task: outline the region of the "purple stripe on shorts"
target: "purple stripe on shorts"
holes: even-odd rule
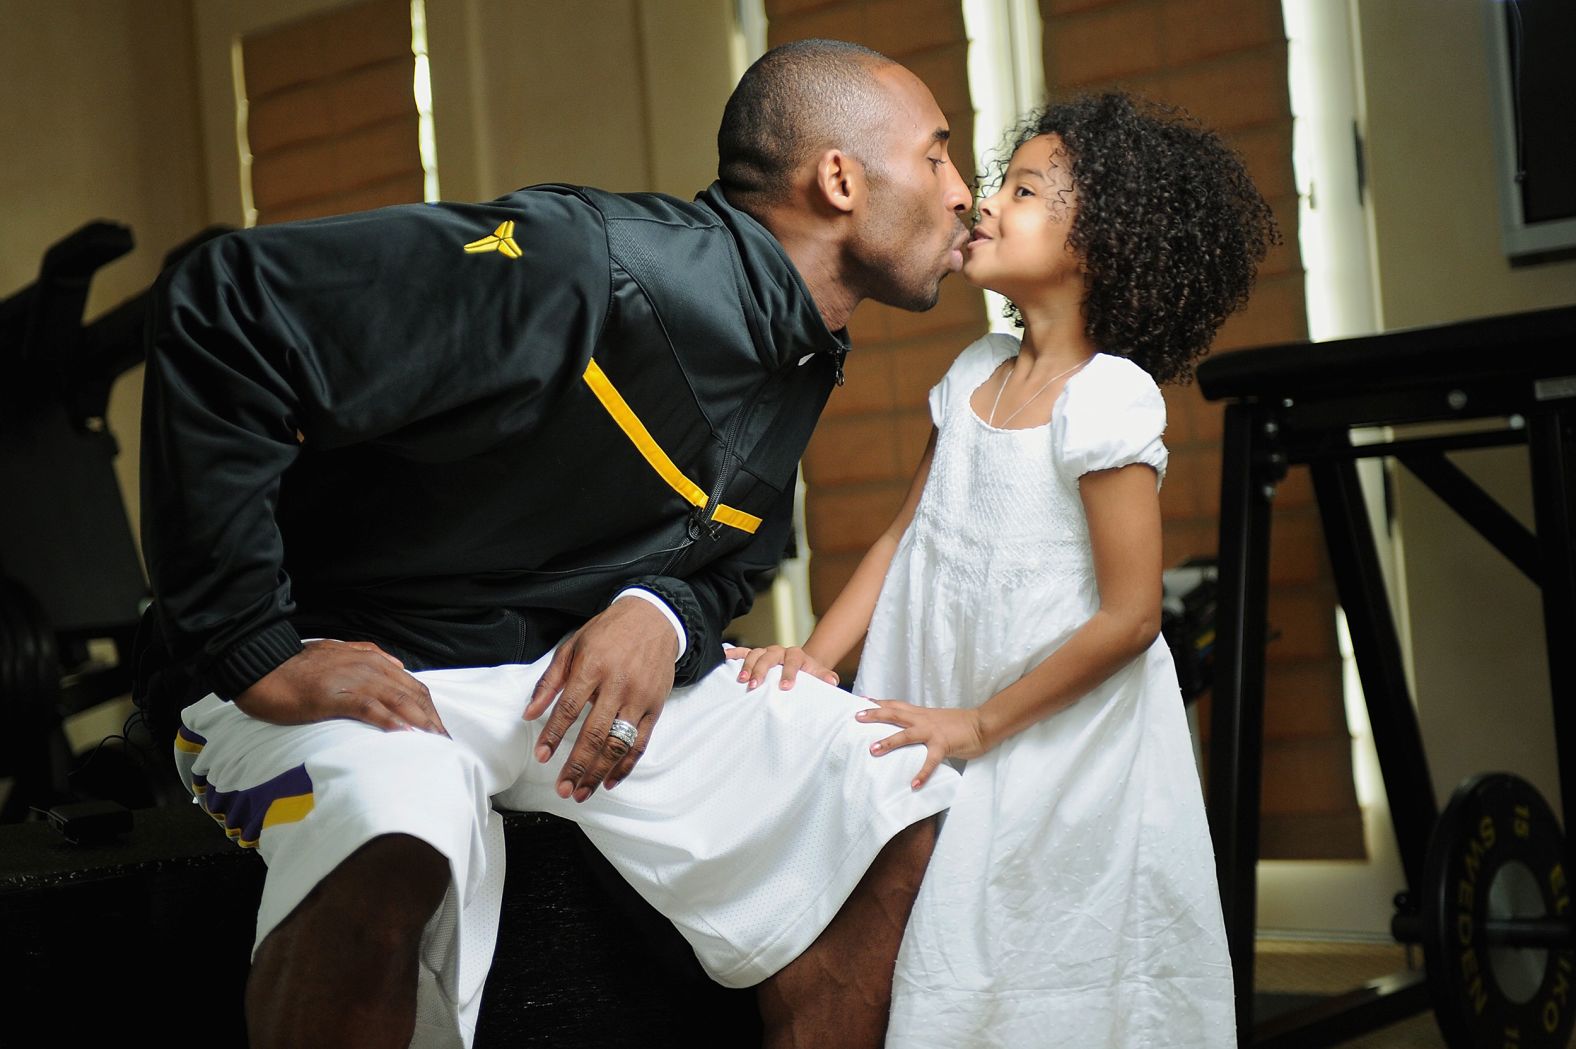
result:
[[[232,791],[222,791],[208,784],[208,789],[200,793],[202,804],[210,814],[222,820],[231,836],[238,836],[244,843],[255,843],[259,837],[270,806],[279,799],[313,793],[313,783],[303,764],[290,769],[254,787]]]
[[[186,740],[200,747],[206,746],[207,741],[204,737],[181,724],[177,729],[177,736]]]

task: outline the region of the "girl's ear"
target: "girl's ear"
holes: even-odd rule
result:
[[[817,196],[833,209],[845,213],[851,213],[861,206],[867,190],[863,165],[855,158],[841,150],[828,149],[820,157],[816,165],[814,190]]]

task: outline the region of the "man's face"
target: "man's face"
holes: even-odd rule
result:
[[[866,151],[868,198],[858,231],[849,247],[850,259],[870,298],[908,310],[927,310],[936,304],[942,278],[962,267],[962,248],[969,234],[963,218],[972,203],[971,193],[952,164],[948,152],[949,126],[930,92],[918,78],[899,65],[882,66],[875,74],[890,97],[890,116],[879,139]]]

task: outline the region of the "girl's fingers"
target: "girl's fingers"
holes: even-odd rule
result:
[[[932,774],[943,760],[943,755],[938,747],[930,744],[927,748],[927,758],[912,782],[912,789],[919,790],[929,779]]]
[[[872,754],[881,755],[918,741],[908,729],[901,731],[872,744],[871,749]]]
[[[783,669],[780,681],[780,689],[787,690],[792,688],[798,672],[807,662],[802,652],[794,652],[789,654],[783,661]]]
[[[748,681],[747,690],[754,690],[759,684],[761,679],[774,663],[780,662],[780,657],[771,649],[764,649],[758,651],[755,657],[747,664],[748,674]]]
[[[869,708],[858,711],[855,716],[857,720],[867,723],[879,723],[906,726],[911,723],[901,711],[890,708],[885,705],[886,701],[875,701],[884,705],[874,708]]]
[[[753,688],[760,673],[764,672],[761,668],[771,664],[763,661],[768,660],[771,649],[767,648],[752,649],[745,660],[739,680],[750,682],[749,688]]]

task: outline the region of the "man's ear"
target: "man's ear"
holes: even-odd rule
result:
[[[861,205],[867,189],[864,167],[856,158],[840,150],[828,149],[820,157],[816,166],[814,188],[817,196],[833,209],[846,213],[852,212]]]

